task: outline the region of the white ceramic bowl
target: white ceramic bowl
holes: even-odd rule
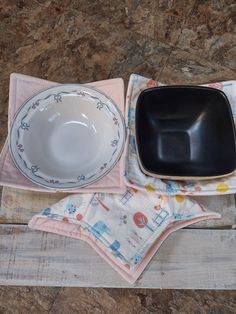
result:
[[[38,184],[49,188],[64,189],[76,188],[85,186],[99,179],[109,172],[114,167],[120,156],[124,145],[125,137],[125,127],[123,118],[119,110],[111,99],[94,89],[80,85],[60,85],[41,92],[26,101],[16,114],[11,127],[10,138],[10,152],[17,168],[29,179]]]

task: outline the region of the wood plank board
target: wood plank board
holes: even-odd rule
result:
[[[34,215],[38,213],[45,208],[49,207],[60,200],[68,195],[64,193],[48,193],[28,191],[14,188],[7,187],[3,187],[1,202],[0,213],[0,223],[26,224],[32,217]]]
[[[213,211],[215,211],[221,214],[223,218],[219,219],[215,219],[203,221],[195,224],[191,226],[188,227],[193,228],[213,228],[211,229],[218,228],[235,228],[236,222],[236,210],[235,197],[232,193],[231,195],[227,195],[207,196],[200,196],[192,197],[196,200],[202,204],[207,208]]]
[[[27,191],[5,187],[3,189],[0,212],[0,223],[4,223],[27,224],[32,217],[35,214],[57,202],[61,199],[66,196],[66,194],[56,193],[47,193]],[[223,195],[221,196],[195,197],[195,199],[202,203],[208,208],[216,211],[222,213],[222,219],[218,220],[213,219],[211,220],[200,222],[188,227],[193,228],[230,228],[236,224],[236,215],[235,200],[233,195]]]
[[[53,234],[30,230],[27,226],[5,225],[0,225],[0,285],[26,285],[100,287],[135,287],[181,289],[236,289],[236,230],[180,230],[172,234],[163,244],[139,280],[133,286],[124,281],[86,242]]]

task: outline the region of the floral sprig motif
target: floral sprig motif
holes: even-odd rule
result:
[[[20,127],[24,130],[29,130],[29,126],[30,128],[29,124],[28,124],[25,122],[21,121],[21,126]]]
[[[102,109],[104,105],[103,104],[103,103],[99,101],[96,106],[97,109],[100,110]]]
[[[113,147],[117,146],[118,142],[118,140],[113,140],[111,143],[112,148]]]
[[[62,101],[62,97],[61,93],[58,93],[54,95],[54,98],[57,103]]]
[[[31,169],[32,173],[36,173],[40,168],[36,165],[32,166],[31,165]]]
[[[78,182],[85,180],[85,175],[82,174],[77,177]]]
[[[17,147],[20,152],[24,152],[24,149],[22,144],[18,144]]]

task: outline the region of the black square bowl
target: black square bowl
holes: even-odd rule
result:
[[[140,95],[137,102],[135,119],[136,135],[136,141],[139,163],[143,172],[149,175],[164,178],[181,180],[188,179],[206,179],[219,177],[227,175],[233,172],[236,167],[235,128],[232,114],[229,102],[225,94],[221,91],[212,88],[193,86],[163,86],[144,90]]]

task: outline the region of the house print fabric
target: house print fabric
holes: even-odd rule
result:
[[[136,150],[135,139],[135,111],[137,99],[142,90],[156,86],[161,86],[165,84],[134,74],[130,76],[126,100],[126,118],[127,126],[129,129],[129,135],[125,169],[125,181],[126,185],[140,190],[153,192],[164,195],[203,195],[232,194],[236,193],[236,172],[229,176],[220,179],[196,181],[174,181],[155,178],[145,175],[140,169]],[[220,89],[227,95],[233,112],[234,120],[236,120],[236,81],[227,81],[203,85],[204,86]]]
[[[39,214],[33,217],[29,223],[29,227],[35,229],[59,234],[84,240],[90,244],[107,262],[127,280],[131,283],[135,282],[167,236],[176,230],[199,221],[214,218],[220,218],[220,214],[209,211],[203,206],[195,201],[181,195],[173,196],[169,196],[157,195],[153,193],[142,192],[129,187],[123,195],[95,193],[96,194],[76,194],[65,198],[51,207],[45,209]]]

